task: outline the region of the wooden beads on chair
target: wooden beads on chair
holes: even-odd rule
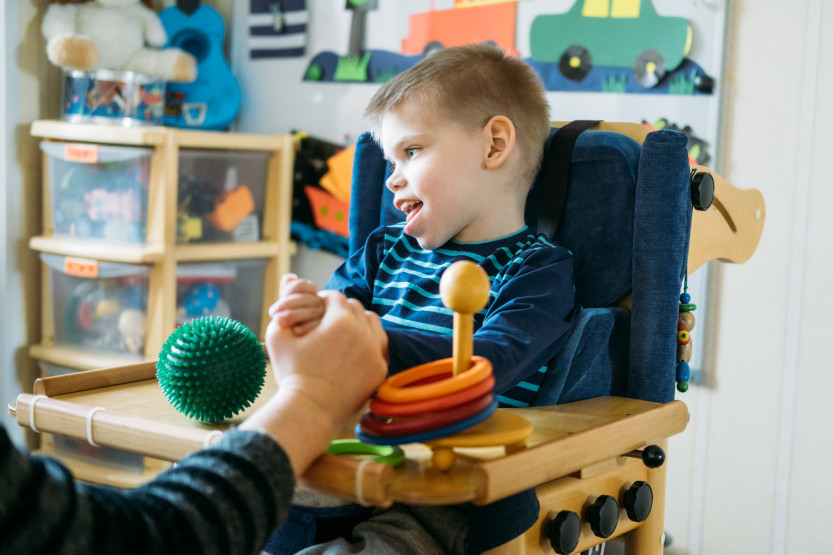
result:
[[[677,338],[676,374],[677,390],[683,392],[688,391],[688,382],[690,378],[690,369],[689,365],[692,355],[692,344],[691,331],[695,324],[695,319],[692,311],[696,309],[696,305],[690,302],[690,296],[687,292],[680,295],[680,301]]]

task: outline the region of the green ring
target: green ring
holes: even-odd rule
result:
[[[333,440],[326,451],[326,454],[337,455],[374,455],[372,461],[396,467],[404,461],[405,457],[403,450],[399,446],[383,445],[375,445],[364,443],[356,439],[342,439],[340,440]]]
[[[696,308],[696,304],[692,303],[686,304],[682,304],[682,302],[679,306],[679,311],[682,312],[690,312],[695,310]]]

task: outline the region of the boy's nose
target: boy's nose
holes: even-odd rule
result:
[[[386,181],[386,185],[389,190],[394,191],[404,186],[406,182],[399,171],[395,170],[388,178]]]

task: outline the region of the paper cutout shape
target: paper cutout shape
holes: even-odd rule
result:
[[[530,31],[530,50],[532,60],[537,62],[558,63],[559,70],[568,79],[581,82],[594,66],[631,68],[638,83],[645,87],[652,87],[658,84],[669,70],[677,69],[691,48],[692,33],[689,23],[684,17],[658,16],[650,0],[577,0],[566,13],[539,15],[533,20]]]
[[[337,199],[343,202],[349,202],[350,198],[352,172],[355,147],[350,147],[340,151],[328,159],[327,163],[329,170],[319,181],[319,185]]]
[[[503,48],[512,55],[517,55],[515,48],[516,12],[516,0],[498,2],[477,0],[456,1],[454,9],[437,10],[411,15],[409,19],[408,36],[402,40],[402,53],[408,55],[425,55],[442,48],[470,43],[492,42]]]

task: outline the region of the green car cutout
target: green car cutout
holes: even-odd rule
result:
[[[577,0],[567,13],[540,15],[534,19],[530,31],[530,48],[532,61],[558,63],[560,71],[566,78],[576,81],[583,80],[593,66],[631,68],[638,83],[647,88],[655,86],[667,72],[679,66],[690,50],[692,35],[691,28],[686,18],[657,15],[650,0]]]

